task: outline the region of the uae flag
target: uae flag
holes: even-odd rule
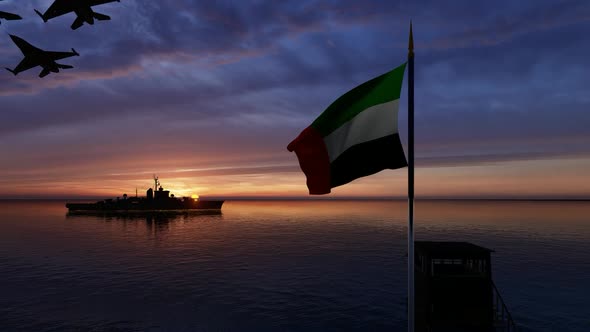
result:
[[[400,94],[406,63],[384,74],[362,84],[343,95],[331,104],[312,124],[301,132],[299,136],[288,145],[287,149],[297,155],[301,169],[306,175],[309,193],[318,195],[330,193],[332,188],[348,183],[358,178],[374,174],[385,169],[396,169],[408,166],[401,143],[398,128],[398,114]]]

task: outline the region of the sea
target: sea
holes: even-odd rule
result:
[[[391,200],[321,200],[317,201],[226,201],[220,214],[202,213],[152,217],[139,215],[121,216],[69,215],[62,201],[0,201],[0,331],[257,331],[405,331],[407,327],[407,202]],[[465,241],[491,249],[493,279],[520,331],[590,331],[590,202],[542,201],[439,201],[417,200],[415,204],[415,240]]]

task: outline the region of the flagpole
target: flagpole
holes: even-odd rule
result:
[[[413,224],[414,218],[414,63],[413,40],[412,23],[410,20],[410,28],[408,52],[408,214],[409,218],[408,223],[408,332],[414,332],[415,318],[414,295],[415,295],[414,288],[414,228]]]

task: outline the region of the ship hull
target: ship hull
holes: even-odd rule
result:
[[[66,206],[69,211],[142,211],[146,212],[153,211],[181,211],[204,210],[220,210],[224,202],[223,200],[198,200],[200,201],[188,202],[154,202],[149,204],[145,203],[136,204],[124,202],[119,202],[110,204],[106,204],[102,202],[96,203],[67,203]]]

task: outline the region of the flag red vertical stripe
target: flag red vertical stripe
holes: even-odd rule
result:
[[[331,185],[330,162],[328,152],[322,136],[317,130],[310,126],[303,130],[300,135],[289,144],[286,148],[291,152],[295,152],[299,161],[300,166],[307,179],[307,185],[310,194],[315,195],[327,194],[331,192]]]

